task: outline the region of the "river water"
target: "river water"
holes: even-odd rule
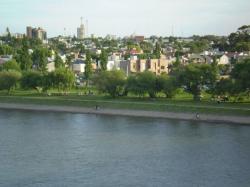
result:
[[[149,187],[153,186],[186,187],[250,187],[250,126],[222,124],[203,123],[184,121],[142,118],[61,113],[0,110],[0,187],[73,187],[92,186],[109,187],[128,186]]]

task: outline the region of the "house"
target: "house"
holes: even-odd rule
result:
[[[218,65],[225,65],[230,64],[230,60],[229,56],[228,56],[225,54],[221,56],[218,62]]]
[[[161,55],[161,58],[159,59],[152,59],[148,60],[147,66],[148,64],[147,70],[152,72],[156,74],[157,75],[159,75],[163,73],[167,73],[169,72],[168,70],[169,62],[166,57],[167,56]]]
[[[134,40],[139,43],[143,41],[144,41],[145,37],[143,36],[134,36]]]
[[[85,68],[86,64],[84,60],[83,59],[79,59],[79,58],[75,60],[72,65],[72,71],[76,73],[76,74],[80,74],[85,72]],[[95,63],[90,64],[92,65],[92,70],[94,70],[94,72],[97,68],[97,64]]]
[[[193,62],[191,63],[205,64],[206,62],[205,58],[202,56],[198,54],[193,54],[189,55],[189,61]]]
[[[120,68],[120,61],[108,61],[107,64],[107,71],[115,70],[119,70]]]
[[[75,72],[77,74],[84,73],[85,71],[85,62],[81,59],[77,59],[73,62],[72,67],[73,72]]]
[[[247,58],[249,58],[249,54],[246,52],[236,53],[238,52],[226,52],[225,54],[221,56],[218,62],[219,65],[223,65],[230,64],[237,61]]]
[[[118,53],[114,53],[108,57],[107,68],[108,71],[113,70],[119,70],[120,68],[121,55]]]
[[[201,54],[203,55],[197,54],[190,54],[192,55],[188,55],[189,62],[201,64],[211,64],[213,62],[213,58],[209,55]]]
[[[212,57],[208,55],[204,55],[203,58],[205,59],[205,63],[208,64],[214,63],[212,62],[214,61]]]

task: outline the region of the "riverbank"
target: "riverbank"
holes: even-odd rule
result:
[[[18,110],[35,111],[58,112],[65,112],[76,113],[89,114],[112,115],[139,117],[161,118],[166,119],[192,120],[199,121],[204,121],[209,122],[220,123],[224,122],[227,123],[250,124],[250,116],[235,116],[229,115],[231,116],[223,115],[190,113],[167,112],[157,111],[134,110],[118,109],[112,109],[102,108],[96,107],[92,108],[73,106],[52,106],[46,105],[26,104],[4,103],[0,103],[0,109],[9,110]]]

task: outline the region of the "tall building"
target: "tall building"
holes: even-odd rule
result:
[[[28,38],[32,38],[32,27],[28,26],[27,28],[26,26],[26,34]]]
[[[29,26],[26,28],[26,34],[28,38],[34,38],[42,40],[42,41],[47,40],[47,32],[43,29],[39,27],[37,28],[33,28]]]
[[[81,23],[80,27],[77,28],[77,38],[79,39],[83,39],[85,36],[85,30],[84,26],[82,22],[82,16],[81,18]]]

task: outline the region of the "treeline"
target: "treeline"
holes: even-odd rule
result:
[[[167,98],[171,98],[178,94],[178,90],[182,89],[187,92],[193,95],[194,100],[201,100],[201,93],[204,91],[213,95],[222,96],[232,96],[236,97],[243,93],[250,94],[250,59],[246,59],[243,61],[235,64],[228,78],[220,78],[217,64],[197,64],[191,63],[185,66],[178,64],[174,65],[169,74],[164,74],[157,76],[153,73],[148,71],[131,75],[126,77],[124,71],[108,71],[102,70],[94,74],[90,74],[86,79],[86,86],[90,85],[100,91],[98,92],[106,93],[113,97],[126,96],[131,93],[140,97],[148,96],[151,98],[156,98],[160,93],[165,95]],[[66,91],[76,86],[74,73],[69,69],[62,67],[57,68],[54,72],[38,71],[33,70],[21,71],[20,66],[13,60],[0,65],[0,90],[7,90],[9,92],[18,86],[23,89],[35,89],[39,92],[45,92],[51,88]]]
[[[44,72],[32,70],[26,71],[20,71],[20,69],[17,65],[15,61],[10,61],[3,64],[5,65],[0,66],[0,90],[7,90],[8,92],[9,93],[17,87],[28,90],[33,89],[37,90],[39,92],[45,92],[52,88],[58,89],[59,90],[66,91],[74,87],[75,83],[75,77],[74,73],[70,70],[66,68],[59,68],[57,69],[53,72]]]
[[[184,66],[179,65],[173,68],[170,74],[164,74],[157,76],[153,73],[148,71],[132,75],[126,78],[124,72],[120,71],[102,71],[95,75],[92,80],[97,89],[101,92],[109,94],[113,97],[125,96],[129,93],[132,93],[140,97],[147,96],[153,98],[157,97],[160,93],[164,93],[167,98],[171,98],[178,94],[178,90],[181,89],[193,95],[194,100],[201,100],[201,93],[204,91],[213,95],[222,96],[232,96],[236,97],[243,93],[249,94],[250,84],[250,58],[243,61],[236,64],[232,70],[230,77],[224,79],[220,79],[217,64],[196,64],[192,63],[188,65]]]

